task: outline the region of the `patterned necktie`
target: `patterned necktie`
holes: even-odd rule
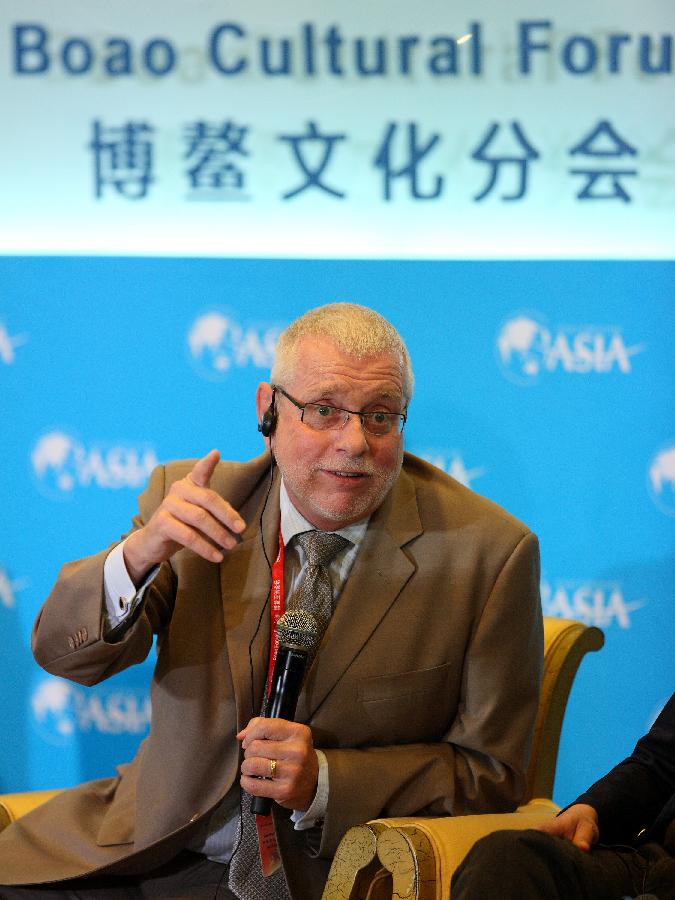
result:
[[[255,815],[251,811],[251,795],[242,791],[241,802],[240,831],[234,855],[230,863],[228,877],[228,888],[241,900],[290,900],[290,895],[282,867],[268,877],[264,877],[261,870]]]
[[[350,542],[339,534],[314,530],[297,535],[296,540],[303,548],[306,558],[298,586],[288,604],[289,608],[301,608],[315,616],[321,636],[327,627],[333,610],[332,588],[327,567],[335,556]],[[242,900],[289,900],[290,897],[282,868],[267,878],[262,875],[259,858],[258,841],[255,819],[250,810],[250,796],[242,791],[240,833],[236,851],[230,864],[228,887]]]
[[[302,571],[300,581],[289,604],[289,608],[301,608],[315,616],[321,635],[325,630],[333,613],[333,595],[328,566],[335,556],[351,542],[337,533],[313,530],[296,535],[296,541],[304,550],[306,563]]]

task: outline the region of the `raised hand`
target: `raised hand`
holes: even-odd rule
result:
[[[189,548],[208,561],[217,563],[222,561],[224,551],[233,548],[237,542],[236,536],[245,529],[246,524],[237,511],[210,487],[210,481],[220,457],[218,450],[212,450],[198,461],[188,475],[172,484],[165,498],[145,526],[130,535],[124,545],[124,560],[131,579],[137,585],[141,583],[146,573],[154,566],[166,560],[183,547]]]

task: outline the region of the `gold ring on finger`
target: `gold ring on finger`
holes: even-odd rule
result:
[[[269,779],[274,780],[276,774],[277,768],[277,759],[269,759],[270,767],[270,772]]]

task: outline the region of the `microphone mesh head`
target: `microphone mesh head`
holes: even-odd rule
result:
[[[284,645],[292,645],[313,652],[319,643],[320,635],[316,618],[310,613],[302,609],[295,609],[286,611],[279,619],[276,628],[280,643]]]

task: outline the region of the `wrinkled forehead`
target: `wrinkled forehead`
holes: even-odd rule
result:
[[[353,390],[368,390],[384,397],[401,400],[403,394],[403,381],[404,363],[398,354],[389,351],[361,356],[345,350],[326,337],[311,337],[305,336],[297,343],[289,372],[289,383],[297,390],[319,390],[329,393]]]

